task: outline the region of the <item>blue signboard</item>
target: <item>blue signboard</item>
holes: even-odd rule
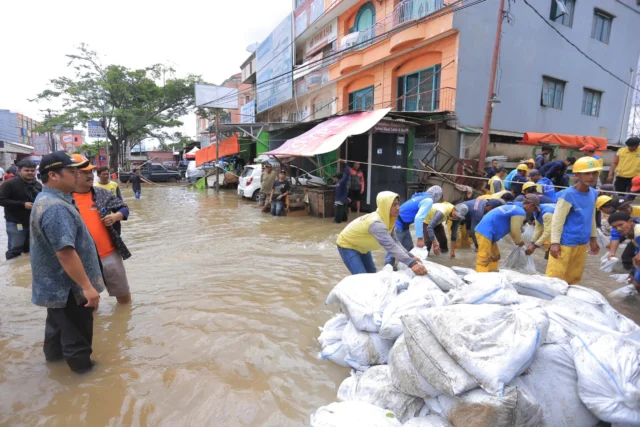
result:
[[[291,14],[261,43],[256,52],[257,84],[257,112],[260,113],[275,106],[292,99],[293,89],[293,58],[292,27],[292,18]]]

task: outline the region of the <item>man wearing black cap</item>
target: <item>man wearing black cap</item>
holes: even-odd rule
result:
[[[63,150],[43,156],[39,169],[44,187],[33,204],[31,220],[32,303],[47,308],[44,347],[46,361],[65,360],[73,372],[82,373],[90,371],[94,363],[90,360],[93,331],[93,311],[99,302],[99,294],[105,287],[95,244],[79,213],[71,193],[75,190],[78,177],[78,168],[87,167],[88,161],[77,163]]]
[[[638,148],[640,141],[640,137],[630,137],[625,143],[626,147],[618,150],[608,173],[608,181],[613,183],[614,171],[616,175],[614,184],[616,192],[630,192],[632,185],[632,179],[636,176],[640,175],[640,151]],[[635,196],[631,196],[631,200],[635,199]]]
[[[612,228],[622,235],[630,239],[634,248],[634,256],[632,260],[633,267],[632,272],[632,281],[636,289],[640,290],[640,224],[636,224],[632,217],[627,212],[615,212],[609,216],[608,221]]]

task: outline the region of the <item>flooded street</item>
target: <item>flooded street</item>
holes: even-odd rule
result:
[[[347,272],[336,251],[335,238],[343,226],[312,217],[276,218],[261,213],[252,203],[239,199],[234,191],[197,193],[176,185],[154,188],[144,187],[142,200],[135,200],[130,189],[123,193],[133,214],[123,225],[123,237],[134,257],[125,262],[133,296],[132,306],[120,306],[105,294],[95,317],[93,358],[99,363],[94,371],[82,377],[72,373],[64,362],[45,364],[42,348],[46,310],[31,304],[31,276],[28,256],[0,264],[0,425],[49,426],[102,425],[308,426],[310,413],[320,406],[335,401],[337,389],[349,370],[315,358],[320,349],[316,340],[320,327],[338,308],[323,305],[328,292]],[[589,257],[583,283],[606,293],[623,286],[599,271],[599,257]],[[470,250],[458,250],[458,260],[438,257],[445,264],[473,267],[476,255]],[[614,307],[640,323],[640,300],[636,297]],[[4,221],[0,224],[0,247],[7,248]],[[378,267],[382,268],[383,251],[374,254]],[[544,263],[537,253],[539,272]],[[509,255],[505,244],[502,257]]]

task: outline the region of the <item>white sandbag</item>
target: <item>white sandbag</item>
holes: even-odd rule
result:
[[[364,331],[377,332],[380,327],[382,315],[387,305],[397,294],[396,284],[392,281],[392,273],[385,271],[373,274],[361,274],[348,276],[335,286],[327,297],[326,304],[341,304],[342,312],[346,314],[357,329]]]
[[[327,321],[324,326],[319,328],[321,332],[320,336],[318,337],[318,341],[323,349],[327,346],[342,340],[342,336],[344,329],[347,324],[349,320],[346,315],[341,313],[342,314],[338,314]]]
[[[390,367],[386,365],[372,366],[367,371],[356,374],[344,380],[340,386],[337,395],[339,401],[364,401],[372,404],[380,408],[386,409],[395,413],[399,421],[402,422],[414,417],[418,414],[424,405],[423,399],[403,393],[395,388],[392,382],[390,371]]]
[[[470,268],[455,266],[451,267],[451,269],[459,276],[464,279],[465,276],[469,274],[473,274],[477,272],[474,269]]]
[[[610,237],[606,236],[603,232],[603,231],[598,228],[597,231],[597,240],[598,246],[602,249],[606,248],[610,243]],[[605,222],[604,220],[603,223]]]
[[[512,285],[519,294],[533,296],[539,298],[550,300],[559,295],[566,295],[569,287],[568,283],[561,279],[549,277],[542,275],[525,274],[510,270],[501,270],[508,283]]]
[[[616,282],[621,283],[628,283],[629,279],[629,274],[625,274],[611,274],[610,277],[614,279]]]
[[[421,259],[423,261],[427,260],[429,254],[429,250],[425,247],[421,248],[415,247],[410,251],[410,254]]]
[[[464,281],[469,284],[482,283],[489,283],[495,285],[501,284],[506,281],[505,276],[500,272],[483,272],[479,273],[473,272],[463,277]]]
[[[437,396],[442,393],[426,381],[413,365],[407,348],[404,335],[401,335],[396,341],[389,354],[389,363],[392,381],[394,386],[399,390],[410,395],[425,398],[429,398]]]
[[[604,296],[595,290],[577,285],[572,285],[567,294],[568,297],[579,299],[590,304],[596,308],[615,323],[615,330],[625,334],[639,330],[640,328],[635,322],[620,313],[612,307]]]
[[[533,258],[525,254],[525,248],[516,246],[509,255],[506,260],[502,266],[502,268],[511,269],[525,272],[527,273],[536,274],[537,272]]]
[[[350,320],[345,328],[343,334],[343,342],[347,348],[347,354],[345,361],[352,367],[357,370],[365,370],[370,366],[383,364],[387,363],[388,354],[393,345],[393,341],[387,340],[380,337],[378,333],[362,331],[358,330]]]
[[[443,414],[453,426],[476,427],[537,427],[542,425],[543,409],[526,390],[514,387],[507,387],[502,396],[494,396],[481,389],[472,390],[458,397],[442,395],[437,398]]]
[[[599,421],[583,403],[578,395],[577,384],[578,379],[573,358],[573,354],[569,342],[559,344],[551,344],[541,346],[527,371],[512,381],[511,385],[525,389],[540,405],[543,409],[544,425],[551,427],[571,427],[575,426],[588,427],[595,426]]]
[[[310,417],[310,425],[313,427],[372,427],[402,427],[402,423],[398,421],[394,413],[391,411],[380,408],[367,402],[359,401],[346,401],[344,402],[335,402],[317,409]]]
[[[550,319],[549,329],[548,330],[547,335],[545,339],[544,344],[554,344],[568,342],[572,338],[564,329],[560,324]]]
[[[403,321],[405,331],[404,335],[411,362],[419,374],[432,386],[441,392],[452,395],[456,395],[477,387],[477,383],[445,350],[422,320],[417,316],[404,316]]]
[[[448,298],[430,279],[426,278],[430,283],[423,281],[413,281],[408,290],[399,295],[392,301],[386,307],[382,317],[381,327],[379,333],[382,338],[394,340],[403,333],[403,327],[401,317],[405,315],[416,314],[418,309],[439,306],[443,306],[448,304]]]
[[[438,415],[426,415],[428,416],[414,418],[410,420],[403,424],[403,427],[452,427],[451,423],[447,420],[443,418]]]
[[[545,340],[549,326],[549,320],[546,313],[541,307],[531,304],[518,304],[507,306],[488,304],[471,305],[467,304],[460,304],[421,310],[418,315],[426,324],[447,353],[488,392],[494,394],[502,393],[506,385],[527,369],[539,347]]]
[[[535,233],[535,226],[532,224],[528,223],[524,226],[524,230],[522,231],[521,238],[525,243],[528,243],[532,241],[534,233]]]
[[[348,353],[348,348],[341,340],[333,343],[324,347],[320,353],[318,354],[318,358],[322,360],[328,360],[340,366],[349,368],[352,367],[346,360]]]
[[[443,265],[424,260],[422,263],[427,270],[427,276],[437,284],[443,291],[447,292],[452,289],[461,288],[464,284],[462,279],[450,268]]]
[[[544,307],[550,319],[552,322],[556,322],[572,337],[584,332],[598,332],[618,334],[615,318],[608,316],[593,305],[579,299],[561,295],[557,297]]]
[[[618,264],[619,260],[617,257],[609,257],[609,253],[607,252],[601,257],[600,266],[600,270],[609,273],[611,273],[616,264]]]
[[[640,424],[640,343],[608,334],[594,333],[585,333],[575,337],[571,341],[578,378],[578,394],[585,405],[600,419],[612,423],[619,423]]]
[[[627,285],[617,289],[617,290],[610,292],[608,295],[611,299],[616,300],[621,300],[638,295],[638,290],[632,283],[631,285]]]
[[[492,281],[483,281],[479,280],[459,290],[453,290],[449,292],[449,304],[499,304],[504,305],[515,304],[519,302],[519,296],[515,289],[509,284],[500,282],[496,283]],[[476,273],[477,275],[488,274],[490,273]]]
[[[388,264],[383,267],[382,272],[389,274],[393,285],[398,293],[407,289],[410,281],[415,275],[408,266],[402,264],[406,269],[399,268],[397,272],[394,270],[392,265]]]

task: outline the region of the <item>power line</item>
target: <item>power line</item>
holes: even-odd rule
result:
[[[350,51],[354,51],[360,46],[367,45],[371,45],[376,43],[384,38],[398,32],[404,31],[407,27],[401,25],[397,27],[344,49],[335,51],[328,56],[318,60],[305,63],[295,69],[288,71],[257,84],[256,87],[267,84],[275,80],[296,72],[300,72],[318,63],[324,62],[328,60]],[[435,12],[412,22],[412,26],[420,23],[430,21],[455,12],[477,5],[487,0],[475,0],[470,3],[465,5]],[[250,92],[255,89],[251,88],[236,93],[223,96],[208,103],[211,103],[232,98],[238,95]],[[287,81],[275,86],[276,87],[290,83]],[[333,64],[328,64],[328,66]]]
[[[637,10],[630,6],[626,4],[622,1],[620,0],[615,0],[619,3],[625,7],[636,13],[640,15],[640,11]]]
[[[577,46],[563,35],[559,30],[545,19],[527,0],[523,0],[526,5],[530,8],[551,28],[562,38],[579,52],[586,58],[592,62],[604,71],[625,85],[635,90],[639,90],[637,88],[631,85],[608,70],[584,52]]]

